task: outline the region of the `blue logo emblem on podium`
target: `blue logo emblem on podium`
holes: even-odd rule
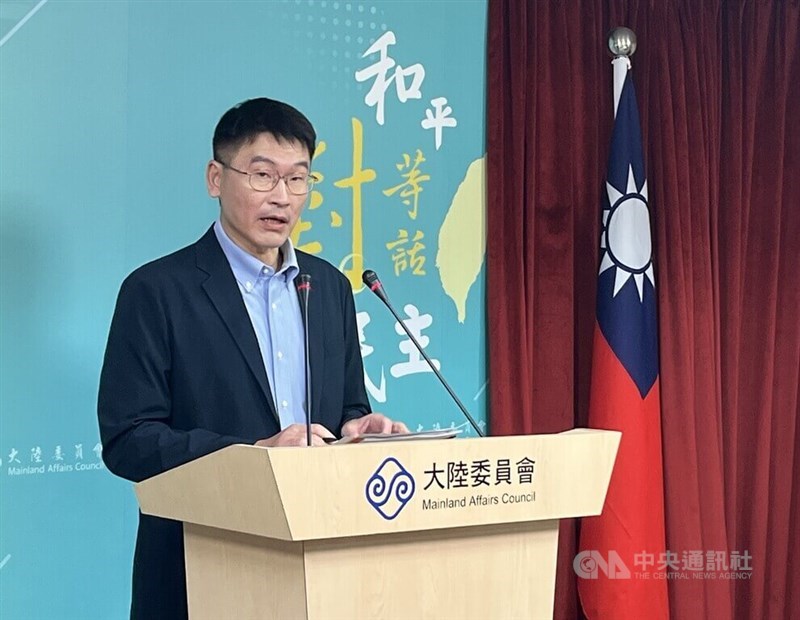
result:
[[[384,519],[391,520],[397,516],[414,495],[415,489],[415,482],[413,477],[401,464],[395,457],[387,457],[367,482],[365,491],[367,500]]]

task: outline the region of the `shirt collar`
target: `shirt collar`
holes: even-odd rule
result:
[[[282,258],[282,263],[280,268],[277,272],[272,268],[240,247],[228,236],[218,218],[214,225],[214,231],[217,239],[230,265],[236,280],[248,289],[262,275],[269,277],[276,275],[283,276],[286,282],[293,281],[299,272],[296,253],[291,240],[287,238],[286,242],[279,248]]]

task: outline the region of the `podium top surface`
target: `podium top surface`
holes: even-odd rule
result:
[[[230,446],[135,485],[142,513],[224,529],[292,541],[347,537],[384,533],[556,519],[600,514],[620,440],[620,432],[577,428],[560,434],[396,442],[303,448],[266,448],[244,445]]]

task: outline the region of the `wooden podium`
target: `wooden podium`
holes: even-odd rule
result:
[[[188,602],[191,620],[228,618],[320,619],[551,619],[553,611],[559,519],[600,514],[620,439],[619,432],[578,429],[558,434],[467,439],[406,441],[307,448],[268,448],[234,445],[135,485],[142,512],[184,522]]]

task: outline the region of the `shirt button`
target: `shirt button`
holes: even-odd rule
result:
[[[279,351],[277,354],[278,359],[283,359],[283,353]]]
[[[283,400],[281,404],[284,408],[288,407],[288,402],[285,400]]]
[[[277,307],[277,303],[273,302],[271,305],[272,309],[276,309]]]
[[[253,283],[248,281],[248,282],[245,283],[245,287],[248,292],[250,292],[251,291],[253,286],[252,284]]]

